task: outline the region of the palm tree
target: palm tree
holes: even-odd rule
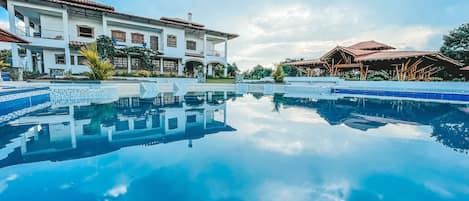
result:
[[[96,43],[91,43],[85,47],[80,50],[80,54],[86,58],[86,65],[90,68],[91,72],[86,73],[85,75],[89,77],[92,80],[106,80],[111,76],[113,75],[113,64],[107,59],[101,59],[97,51],[97,47]]]
[[[9,67],[9,64],[6,63],[2,60],[0,60],[0,81],[3,81],[3,78],[1,77],[2,71],[8,67]]]

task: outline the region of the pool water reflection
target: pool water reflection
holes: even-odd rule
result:
[[[21,117],[0,128],[0,200],[270,200],[463,200],[469,197],[469,106],[452,104],[395,100],[382,100],[358,98],[346,98],[338,100],[326,100],[287,98],[282,95],[266,96],[256,94],[240,95],[215,93],[191,93],[184,96],[165,94],[150,99],[132,98],[122,98],[114,103],[52,107]]]

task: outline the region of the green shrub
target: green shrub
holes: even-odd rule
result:
[[[443,81],[444,79],[440,77],[432,77],[431,76],[430,81],[440,82],[438,81]]]
[[[367,77],[367,80],[374,81],[380,81],[389,80],[390,76],[389,75],[386,71],[380,70],[382,71],[371,71]]]
[[[137,71],[136,71],[132,74],[136,77],[149,77],[153,74],[149,71],[145,70],[139,70]]]
[[[285,74],[283,70],[283,67],[281,66],[277,66],[276,71],[272,74],[274,75],[272,75],[276,83],[283,83],[284,81]]]

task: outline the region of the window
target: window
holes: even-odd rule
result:
[[[131,70],[140,70],[141,67],[141,63],[139,58],[131,58]]]
[[[173,73],[177,72],[177,68],[179,66],[177,66],[178,64],[176,60],[164,60],[163,65],[163,71],[166,73]]]
[[[139,33],[133,33],[131,34],[132,38],[132,43],[137,44],[143,44],[144,42],[144,35]]]
[[[114,30],[112,32],[112,38],[116,40],[118,42],[126,42],[126,33],[122,31]]]
[[[159,38],[156,36],[150,36],[150,47],[152,50],[156,50],[155,51],[159,49]]]
[[[71,59],[71,65],[75,65],[75,58],[74,60],[75,56],[72,55],[70,59]]]
[[[94,28],[88,26],[84,26],[78,25],[77,28],[77,32],[79,37],[93,38],[94,36]]]
[[[170,118],[172,119],[168,119],[168,128],[169,130],[173,130],[178,128],[178,119],[176,118]]]
[[[160,71],[160,60],[158,59],[154,59],[153,58],[152,63],[154,67],[155,72],[156,71]]]
[[[177,37],[173,35],[168,35],[167,38],[167,46],[170,47],[177,48]]]
[[[120,70],[118,69],[123,70],[127,70],[127,68],[128,62],[127,57],[114,57],[113,60],[113,62],[115,69]]]
[[[79,56],[77,57],[78,61],[78,63],[77,61],[78,65],[86,65],[86,61],[87,61],[85,57],[83,56]]]
[[[64,64],[66,63],[65,59],[65,55],[63,54],[56,54],[55,57],[56,64]]]
[[[196,48],[196,41],[188,40],[186,42],[186,49],[189,50],[194,50],[195,52]]]
[[[187,123],[195,123],[197,119],[196,117],[198,116],[195,115],[189,115],[191,116],[187,116]]]

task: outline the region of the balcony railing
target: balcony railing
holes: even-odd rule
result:
[[[225,53],[221,51],[213,50],[208,50],[207,52],[207,56],[222,57],[224,57]]]
[[[47,39],[60,40],[64,40],[64,33],[62,30],[44,29],[40,30],[42,31],[36,31],[32,29],[31,28],[30,33],[26,33],[25,28],[24,26],[16,26],[16,31],[17,35],[22,36],[32,37],[39,38]]]

